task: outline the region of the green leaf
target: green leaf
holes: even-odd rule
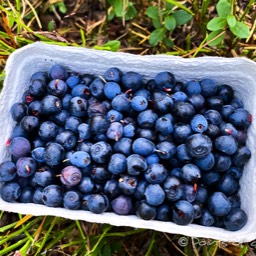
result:
[[[157,28],[161,28],[163,26],[161,22],[160,18],[156,19],[152,19],[153,26],[157,29]]]
[[[167,38],[165,38],[164,37],[163,42],[168,48],[172,48],[174,44],[174,43],[171,39]]]
[[[159,42],[163,40],[164,36],[165,36],[166,30],[165,28],[159,28],[155,30],[151,33],[151,34],[149,38],[149,42],[152,46],[156,46]]]
[[[115,16],[115,13],[113,9],[111,9],[110,14],[109,12],[107,19],[109,20],[107,21],[111,21]]]
[[[171,15],[176,19],[177,26],[186,24],[188,22],[192,19],[192,15],[183,10],[179,10],[175,12]]]
[[[226,26],[227,22],[225,18],[221,17],[217,17],[211,20],[207,23],[207,29],[212,31],[216,31],[222,29]]]
[[[228,14],[227,19],[227,20],[229,27],[234,27],[236,24],[236,19],[234,15],[230,14]]]
[[[132,3],[129,3],[126,14],[125,15],[125,20],[130,20],[134,18],[137,14],[137,10],[136,9]]]
[[[123,15],[124,8],[123,7],[123,1],[117,0],[113,0],[112,2],[111,0],[113,7],[114,11],[117,17],[122,17]]]
[[[246,25],[242,22],[236,21],[236,22],[235,26],[231,27],[230,28],[231,32],[236,36],[240,38],[247,38],[250,34],[250,32],[248,26]]]
[[[146,13],[147,16],[153,19],[158,19],[159,17],[159,11],[157,6],[151,6],[147,8]]]
[[[65,6],[64,2],[59,2],[58,4],[58,8],[61,13],[66,14],[67,10],[66,5]]]
[[[172,16],[166,16],[164,20],[164,24],[166,28],[170,31],[174,30],[176,27],[176,19]]]
[[[110,41],[104,44],[105,45],[97,46],[97,45],[93,47],[94,49],[101,50],[106,50],[115,52],[119,50],[120,46],[120,41],[116,40],[111,40],[113,41]]]
[[[165,8],[167,8],[165,9],[169,11],[173,9],[174,5],[170,3],[166,2]]]
[[[231,13],[231,6],[228,0],[221,0],[217,3],[216,7],[218,15],[222,17],[227,17],[227,15]]]
[[[224,31],[222,30],[216,30],[218,31],[214,31],[209,34],[206,40],[208,42],[215,38],[216,36],[217,38],[207,45],[211,46],[215,46],[219,44],[223,41],[224,37],[224,34],[220,36],[219,35]]]
[[[166,0],[166,2],[167,2],[182,9],[188,13],[190,13],[191,15],[195,15],[194,14],[191,10],[187,8],[178,1],[172,0]]]

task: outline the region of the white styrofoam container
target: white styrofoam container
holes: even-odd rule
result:
[[[171,222],[149,221],[145,221],[134,216],[119,216],[113,213],[106,213],[98,215],[85,211],[79,210],[73,211],[61,208],[50,208],[42,205],[14,203],[7,203],[0,198],[0,209],[11,212],[18,212],[22,214],[62,216],[66,218],[84,220],[89,222],[102,223],[107,223],[118,226],[128,226],[136,228],[144,228],[176,234],[181,234],[189,236],[211,238],[225,241],[240,242],[246,242],[256,239],[256,159],[255,151],[256,141],[256,63],[244,58],[232,58],[204,57],[192,59],[186,59],[164,55],[150,56],[142,56],[123,53],[116,53],[71,47],[64,47],[39,43],[35,43],[15,51],[9,58],[5,69],[6,73],[6,78],[4,82],[4,86],[0,96],[0,162],[9,159],[5,144],[15,124],[11,117],[9,110],[12,104],[20,100],[23,93],[28,87],[30,76],[37,71],[47,71],[49,67],[56,63],[61,64],[71,70],[81,73],[91,73],[97,75],[102,74],[107,68],[115,66],[119,68],[123,71],[137,71],[144,75],[145,79],[153,78],[159,71],[171,71],[180,82],[192,79],[212,78],[219,84],[229,84],[234,88],[237,96],[243,100],[246,109],[248,109],[252,115],[252,124],[249,130],[248,142],[247,144],[252,153],[252,157],[246,166],[241,181],[241,186],[240,193],[242,201],[242,207],[246,212],[248,216],[248,222],[241,230],[234,232],[224,230],[224,229],[212,227],[205,227],[193,224],[186,226],[180,226]]]

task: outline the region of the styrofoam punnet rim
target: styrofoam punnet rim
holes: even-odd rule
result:
[[[243,176],[240,182],[241,184],[240,194],[242,201],[242,207],[246,212],[248,216],[248,222],[241,230],[233,232],[214,227],[206,227],[194,224],[184,226],[180,226],[170,222],[150,221],[146,221],[132,215],[128,216],[120,216],[113,213],[94,214],[88,211],[78,210],[73,211],[62,208],[50,208],[42,205],[17,203],[7,203],[0,198],[0,209],[5,211],[16,212],[23,214],[58,216],[76,220],[76,219],[99,223],[108,223],[117,226],[128,226],[136,228],[145,228],[170,233],[180,234],[195,237],[202,237],[234,242],[247,242],[256,239],[256,183],[255,172],[256,160],[255,155],[256,135],[255,123],[256,115],[256,64],[252,61],[242,58],[200,57],[201,58],[187,59],[165,55],[151,55],[143,56],[124,53],[117,53],[87,49],[76,47],[65,47],[40,43],[34,43],[15,51],[8,59],[5,70],[6,76],[3,89],[0,96],[0,123],[3,128],[0,134],[1,143],[0,148],[0,162],[7,160],[9,156],[4,143],[8,138],[15,124],[11,117],[9,112],[12,104],[20,100],[23,93],[26,89],[31,75],[38,71],[47,71],[52,65],[57,63],[63,65],[69,69],[81,73],[90,73],[96,75],[102,74],[107,68],[115,66],[125,72],[130,71],[136,71],[144,75],[145,79],[153,78],[158,72],[166,70],[172,72],[179,81],[186,81],[192,79],[212,78],[219,84],[225,83],[230,85],[235,88],[236,95],[243,100],[246,109],[248,109],[252,115],[253,119],[251,127],[249,128],[247,145],[250,149],[252,153],[252,157],[245,167]]]

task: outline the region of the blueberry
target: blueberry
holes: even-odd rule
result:
[[[133,194],[136,199],[140,200],[145,199],[145,190],[149,183],[143,179],[141,180],[139,180],[134,193]]]
[[[89,88],[91,92],[91,93],[95,98],[99,99],[103,99],[105,98],[104,89],[104,82],[99,78],[97,78],[93,80],[90,84]]]
[[[108,123],[105,116],[101,115],[95,115],[89,119],[89,130],[93,133],[98,134],[102,134],[106,132],[108,128]]]
[[[181,91],[177,91],[179,92],[176,92],[171,96],[174,102],[184,102],[186,101],[188,97],[187,94]]]
[[[231,136],[225,135],[221,136],[220,136],[215,139],[215,144],[214,142],[216,149],[217,149],[224,153],[228,155],[232,155],[237,151],[238,147],[236,140]]]
[[[67,78],[66,83],[70,88],[73,88],[80,83],[80,78],[78,74],[72,74]]]
[[[195,114],[195,110],[192,104],[191,104],[187,102],[175,102],[172,111],[173,115],[179,120],[183,122],[187,122],[191,120],[191,119]]]
[[[114,82],[118,83],[120,82],[122,77],[122,73],[119,69],[115,67],[110,67],[112,68],[107,69],[103,76],[106,81],[110,82]]]
[[[150,100],[151,94],[149,90],[143,89],[141,89],[137,91],[133,94],[135,96],[133,97],[139,96],[143,96],[147,101]]]
[[[200,94],[201,92],[201,86],[199,81],[191,80],[187,82],[186,82],[184,86],[184,91],[187,95]]]
[[[142,96],[136,96],[132,99],[131,104],[132,109],[138,112],[140,112],[146,110],[148,105],[148,102],[146,98]]]
[[[106,182],[104,186],[104,192],[108,198],[113,199],[117,197],[121,194],[121,191],[118,185],[120,183],[115,179],[110,179],[107,181]],[[113,205],[112,206],[113,208]]]
[[[195,201],[197,193],[197,185],[184,184],[183,187],[184,191],[182,199],[187,201],[191,203],[193,203]]]
[[[192,204],[184,200],[178,200],[174,205],[173,213],[172,214],[173,218],[173,222],[179,225],[186,225],[190,224],[193,220],[194,216],[194,209]]]
[[[35,100],[35,96],[32,95],[30,91],[31,90],[27,90],[23,93],[22,98],[22,103],[27,104],[28,104]]]
[[[198,134],[194,134],[188,137],[186,141],[186,145],[188,153],[193,157],[197,159],[203,158],[206,157],[210,152],[211,154],[212,146],[212,142],[210,138],[206,135],[199,133]]]
[[[227,230],[231,231],[235,231],[239,230],[246,224],[247,220],[248,219],[246,214],[244,210],[237,208],[233,208],[229,213],[229,214],[224,217],[224,225]]]
[[[206,102],[207,105],[209,109],[213,109],[219,111],[221,111],[222,107],[224,103],[222,97],[220,96],[213,96],[209,98],[208,98]]]
[[[112,155],[108,164],[108,168],[109,172],[113,173],[113,174],[117,175],[121,174],[125,172],[127,168],[127,163],[126,158],[123,154],[117,153],[116,153]]]
[[[146,163],[147,165],[151,165],[154,164],[159,163],[160,159],[156,153],[154,153],[146,157]]]
[[[16,137],[23,137],[28,139],[29,137],[29,133],[25,131],[24,130],[21,126],[20,123],[17,123],[15,127],[14,127],[11,135],[9,139],[6,143],[7,147],[10,144],[11,140],[12,140]]]
[[[65,96],[61,99],[62,109],[67,110],[69,110],[69,107],[70,101],[73,97],[69,94],[67,94],[69,93],[65,94]]]
[[[174,125],[173,136],[174,140],[178,142],[179,143],[184,143],[189,136],[192,135],[192,130],[190,125],[188,124],[181,123],[177,123],[175,124]]]
[[[72,165],[65,167],[61,172],[61,176],[60,178],[62,183],[67,186],[75,186],[79,184],[82,178],[82,175],[81,170],[74,166],[70,166]]]
[[[145,138],[152,141],[153,142],[155,142],[157,139],[157,135],[155,131],[151,129],[142,129],[140,128],[136,130],[136,137],[139,138]]]
[[[235,179],[239,180],[241,178],[243,171],[242,167],[233,166],[233,165],[227,170],[227,174],[229,174],[235,178]]]
[[[177,151],[176,155],[179,160],[183,163],[187,163],[191,162],[192,158],[189,154],[188,155],[187,149],[185,144],[181,144],[177,147]]]
[[[234,98],[233,98],[230,103],[235,109],[242,108],[244,107],[243,103],[240,99]]]
[[[154,143],[147,139],[143,138],[139,138],[135,140],[134,141],[132,147],[134,153],[137,154],[144,156],[147,156],[153,153],[155,149],[155,147]]]
[[[159,206],[160,205],[164,202],[165,198],[165,193],[161,186],[158,184],[150,184],[146,187],[145,192],[145,199],[147,204],[155,206]]]
[[[114,146],[113,147],[114,152],[119,153],[121,153],[125,155],[126,156],[128,156],[132,154],[132,140],[129,138],[121,138],[119,141],[115,142]]]
[[[163,135],[168,135],[172,133],[173,131],[173,125],[170,119],[165,117],[166,116],[161,116],[163,117],[158,118],[156,122],[155,129],[157,131]]]
[[[176,201],[180,199],[182,197],[184,193],[183,186],[179,178],[178,178],[174,176],[168,176],[164,182],[163,185],[164,190],[166,194],[166,198],[170,201]]]
[[[215,159],[213,154],[211,153],[209,154],[205,157],[204,158],[196,159],[195,160],[196,165],[202,170],[206,171],[210,170],[214,167],[215,163]]]
[[[216,153],[215,156],[215,168],[214,168],[216,171],[223,172],[227,171],[230,167],[232,163],[231,159],[228,155],[224,154]]]
[[[222,118],[220,113],[217,110],[211,109],[209,110],[208,110],[203,114],[206,119],[207,119],[209,123],[216,125],[218,125],[222,122]]]
[[[58,134],[55,141],[62,146],[67,150],[70,150],[76,146],[77,140],[77,139],[74,133],[70,130],[64,130],[64,131]]]
[[[217,93],[217,89],[218,89],[217,85],[215,81],[211,79],[203,79],[200,81],[201,89],[201,94],[205,97],[209,97],[213,96]]]
[[[222,192],[227,196],[229,196],[233,194],[239,190],[239,184],[237,180],[231,175],[229,174],[225,174],[225,175],[221,177],[218,183],[217,189]]]
[[[43,157],[45,149],[44,147],[39,147],[35,148],[33,151],[32,149],[31,155],[33,159],[40,163],[43,163],[44,161],[44,157]]]
[[[63,80],[57,79],[55,79],[51,81],[50,82],[47,86],[47,91],[49,95],[53,95],[58,97],[61,98],[66,94],[68,88],[66,84]]]
[[[201,216],[198,221],[200,225],[208,227],[213,226],[215,223],[215,218],[211,212],[207,209],[204,208],[203,207]]]
[[[91,164],[91,159],[90,155],[86,152],[82,151],[77,151],[73,153],[69,160],[71,164],[71,165],[75,166],[79,168],[84,168]]]
[[[88,201],[88,205],[87,205],[89,210],[94,213],[99,214],[105,212],[107,210],[109,203],[108,198],[106,196],[99,194],[93,194],[89,196]]]
[[[59,79],[66,80],[68,76],[68,74],[64,66],[57,64],[55,65],[53,65],[48,72],[49,77],[53,79]]]
[[[241,128],[248,128],[251,124],[251,117],[250,113],[246,110],[242,108],[237,108],[234,113],[232,113],[229,117],[229,121],[235,126]]]
[[[124,94],[120,94],[114,97],[111,102],[111,105],[113,109],[119,112],[126,112],[130,110],[131,106],[130,99],[129,101],[128,94],[122,93]]]
[[[79,192],[75,191],[68,191],[64,193],[63,198],[63,204],[64,208],[68,209],[75,210],[79,209],[81,206],[82,201],[81,194]]]
[[[198,114],[196,115],[192,118],[190,125],[191,123],[191,127],[194,132],[202,133],[206,131],[208,128],[208,123],[206,119],[203,115]]]
[[[17,201],[17,200],[21,194],[21,188],[19,184],[11,181],[12,182],[6,182],[1,186],[1,190],[0,191],[1,197],[4,201],[9,202],[13,202]]]
[[[134,193],[136,189],[136,187],[138,183],[137,178],[134,176],[126,175],[124,175],[120,177],[118,181],[119,181],[119,185],[118,183],[120,189],[123,194],[130,195]]]
[[[224,216],[228,214],[231,209],[231,205],[227,197],[221,192],[214,192],[212,196],[208,199],[208,204],[210,211],[214,214],[212,215],[219,216]]]
[[[155,219],[157,212],[156,207],[149,205],[145,202],[141,201],[143,202],[140,202],[137,208],[136,213],[137,216],[144,220],[151,220]]]
[[[117,141],[123,136],[123,127],[121,123],[117,122],[114,122],[110,123],[110,124],[106,134],[109,139]]]
[[[208,123],[208,128],[205,133],[205,134],[211,138],[211,139],[215,139],[217,137],[221,134],[220,129],[218,125],[215,125],[210,123],[209,125]]]
[[[127,215],[131,212],[133,207],[131,197],[130,197],[126,195],[121,195],[111,201],[111,205],[114,212],[119,215]]]
[[[35,171],[34,178],[36,182],[39,186],[45,187],[52,184],[56,181],[56,175],[55,171],[47,166],[42,166],[44,167],[40,167],[36,172]]]
[[[21,189],[21,194],[18,199],[19,202],[24,203],[32,203],[33,201],[34,189],[31,187],[25,187]]]
[[[85,117],[87,114],[87,103],[86,99],[82,98],[78,96],[74,97],[70,100],[70,107],[69,111],[72,116],[81,117]]]
[[[220,111],[221,114],[223,118],[224,119],[228,120],[231,114],[233,114],[235,112],[235,108],[233,106],[229,105],[223,105]]]
[[[164,114],[169,113],[171,109],[173,106],[174,102],[172,98],[172,97],[165,93],[161,91],[155,91],[157,92],[153,92],[152,98],[153,106],[154,110],[158,113],[160,114]]]
[[[104,87],[104,93],[107,98],[111,100],[116,96],[121,93],[121,88],[119,84],[115,82],[107,82]]]
[[[171,91],[173,88],[176,82],[176,80],[173,74],[169,72],[165,71],[164,71],[157,74],[154,79],[155,84],[158,89],[166,91]]]
[[[221,96],[222,98],[225,103],[229,102],[234,96],[234,91],[231,86],[224,84],[217,87],[217,95]]]
[[[10,141],[9,150],[12,155],[16,158],[20,158],[25,156],[29,153],[31,149],[31,145],[29,141],[25,138],[21,137],[16,137]]]
[[[193,164],[187,164],[183,166],[181,170],[181,176],[184,181],[190,183],[197,183],[197,182],[201,177],[201,172],[199,168],[195,165]]]
[[[106,117],[106,119],[110,122],[120,122],[121,119],[122,121],[123,117],[123,116],[121,112],[111,109],[111,110],[107,112]]]
[[[161,164],[153,164],[149,166],[145,173],[145,179],[150,183],[155,184],[159,184],[163,182],[166,179],[167,175],[167,171],[163,165]]]
[[[40,137],[42,139],[46,141],[51,141],[57,136],[58,132],[58,126],[54,123],[50,121],[46,121],[42,123],[41,124],[38,130],[38,134]]]
[[[237,130],[232,124],[228,123],[224,123],[220,125],[220,130],[222,135],[231,135],[235,138],[237,138],[238,131]]]
[[[41,105],[41,109],[43,114],[46,115],[56,114],[60,112],[62,108],[62,104],[60,99],[58,97],[51,95],[46,95],[42,100]]]
[[[89,86],[92,81],[93,81],[95,77],[91,74],[83,74],[80,76],[81,80],[80,82],[83,84],[86,84],[84,85]]]
[[[192,106],[193,104],[194,109],[197,111],[202,110],[205,105],[205,101],[204,97],[200,94],[193,94],[187,98],[187,102],[189,102]]]
[[[196,197],[196,201],[197,201],[203,204],[207,201],[208,197],[208,190],[203,186],[197,186]]]
[[[148,129],[149,128],[153,128],[155,125],[156,120],[158,119],[158,115],[151,110],[146,110],[141,112],[140,112],[137,118],[138,125],[142,128]]]
[[[251,152],[246,146],[242,146],[238,148],[238,149],[232,157],[232,161],[234,165],[240,167],[244,165],[248,162],[251,157]]]
[[[240,208],[241,206],[241,201],[240,197],[238,193],[236,193],[228,197],[229,200],[231,205],[231,208]]]
[[[32,82],[35,80],[40,80],[44,82],[47,82],[48,78],[48,76],[46,72],[38,71],[40,72],[37,72],[33,74],[32,75],[30,79],[31,83]]]
[[[11,181],[16,177],[16,167],[14,163],[10,161],[5,161],[0,164],[0,182],[4,182]]]
[[[28,108],[26,104],[22,103],[16,103],[12,105],[10,111],[12,118],[14,121],[19,122],[21,121],[23,117],[25,117],[28,113]]]
[[[64,159],[65,155],[65,151],[63,147],[59,144],[54,142],[50,142],[46,145],[44,153],[44,160],[47,165],[51,166],[55,166],[61,163]]]
[[[43,188],[41,187],[37,187],[34,192],[33,197],[32,199],[33,203],[38,204],[44,204],[43,199]]]
[[[63,194],[61,190],[61,187],[57,185],[50,185],[46,187],[43,190],[42,196],[42,200],[45,205],[49,207],[61,207],[63,202]]]
[[[17,171],[17,175],[21,177],[28,177],[32,175],[36,172],[37,167],[37,163],[36,162],[33,158],[29,157],[20,157],[16,164]]]
[[[94,186],[94,180],[93,182],[92,178],[88,177],[84,176],[86,177],[83,177],[78,185],[78,187],[79,191],[83,193],[83,194],[87,194],[93,192]]]
[[[95,143],[91,148],[91,156],[94,161],[98,163],[106,163],[109,159],[112,153],[112,149],[110,145],[107,143],[103,141],[102,141]]]
[[[192,204],[194,209],[194,219],[199,219],[202,215],[202,204],[201,204],[197,202],[196,202]]]
[[[131,72],[126,72],[122,77],[122,84],[124,89],[127,90],[132,89],[132,91],[136,91],[140,89],[143,85],[143,80],[142,75],[136,72],[130,71]]]
[[[96,182],[100,183],[104,183],[112,177],[112,175],[107,169],[105,166],[92,166],[94,167],[90,168],[90,174],[92,179]]]
[[[208,170],[210,171],[200,173],[202,174],[202,181],[205,186],[212,187],[216,186],[220,178],[220,173],[216,171],[212,170]]]
[[[167,160],[170,159],[176,154],[177,150],[175,145],[171,142],[167,141],[163,141],[163,142],[158,143],[156,147],[156,151],[159,158]]]
[[[91,95],[89,87],[83,84],[79,84],[75,86],[71,91],[71,95],[74,97],[80,97],[85,99],[89,99],[90,97],[90,93]]]
[[[123,136],[127,138],[131,138],[134,137],[135,133],[135,126],[131,123],[129,124],[124,126],[123,129]]]
[[[155,219],[161,221],[171,221],[171,209],[169,205],[167,204],[162,204],[158,207],[157,208],[157,214],[155,218]]]
[[[32,101],[29,105],[29,114],[33,116],[39,117],[42,116],[42,109],[41,105],[42,105],[41,101],[40,101],[34,100],[36,101]]]

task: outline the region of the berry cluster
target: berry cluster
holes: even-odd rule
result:
[[[69,73],[62,65],[53,65],[48,72],[38,72],[32,75],[28,90],[24,92],[21,102],[15,103],[10,110],[13,120],[17,122],[7,143],[7,148],[11,155],[11,161],[6,161],[0,164],[1,198],[8,202],[15,202],[43,204],[50,207],[63,207],[74,210],[81,209],[97,213],[111,211],[121,215],[135,214],[145,220],[171,221],[180,225],[186,225],[193,222],[201,225],[221,227],[234,231],[242,228],[247,220],[247,215],[240,207],[239,182],[244,166],[251,156],[251,152],[246,146],[247,130],[251,123],[251,116],[240,100],[234,97],[234,90],[227,84],[217,85],[212,79],[194,80],[183,83],[177,81],[171,72],[160,72],[153,80],[145,81],[141,74],[134,72],[123,73],[117,67],[109,68],[102,76],[96,77],[90,74]]]

